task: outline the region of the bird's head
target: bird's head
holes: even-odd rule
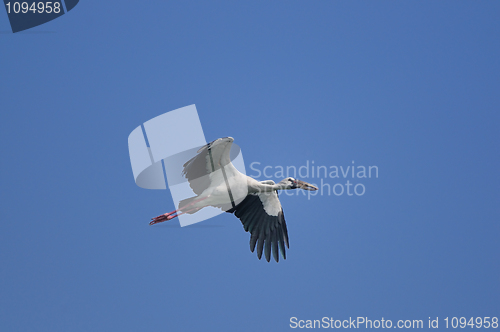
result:
[[[315,191],[319,189],[315,186],[306,182],[299,180],[296,179],[292,177],[288,177],[281,181],[286,187],[286,189],[296,189],[298,188],[310,191]]]

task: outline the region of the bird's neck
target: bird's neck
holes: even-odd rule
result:
[[[289,189],[286,184],[282,183],[279,183],[275,184],[259,184],[255,189],[256,192],[264,192],[268,193],[279,190]]]
[[[283,182],[283,181],[276,184],[272,185],[269,186],[273,188],[271,189],[275,191],[278,190],[285,190],[292,189],[288,181]]]
[[[291,189],[291,187],[289,183],[287,182],[280,182],[274,185],[277,188],[274,190],[284,190]]]

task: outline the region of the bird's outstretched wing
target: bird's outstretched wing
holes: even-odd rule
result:
[[[220,138],[201,147],[198,151],[196,156],[192,158],[184,164],[182,173],[188,180],[191,187],[195,194],[199,195],[211,185],[210,174],[231,163],[230,154],[231,146],[234,140],[234,139],[230,137]]]
[[[246,231],[251,233],[250,244],[250,249],[252,253],[257,245],[257,256],[260,260],[264,251],[267,262],[270,262],[271,250],[277,263],[279,260],[279,249],[284,260],[286,257],[285,245],[289,249],[289,240],[283,211],[276,192],[268,193],[250,194],[239,204],[234,208],[227,211],[236,215],[241,221]]]

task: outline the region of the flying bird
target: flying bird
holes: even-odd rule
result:
[[[289,249],[288,233],[282,207],[278,197],[278,190],[302,189],[312,191],[318,190],[317,186],[289,177],[277,183],[271,180],[258,181],[238,171],[231,162],[230,155],[231,146],[234,140],[231,136],[217,139],[200,148],[195,156],[184,164],[182,174],[189,182],[191,188],[197,196],[185,199],[179,202],[179,209],[170,212],[151,219],[150,225],[170,220],[184,213],[192,214],[207,206],[220,208],[229,213],[233,213],[242,223],[245,231],[250,233],[250,249],[252,253],[257,246],[257,255],[260,260],[264,252],[266,261],[270,261],[272,253],[276,262],[279,262],[279,250],[284,260],[286,257],[285,245]]]

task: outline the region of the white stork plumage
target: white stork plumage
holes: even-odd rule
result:
[[[276,191],[301,188],[309,191],[319,190],[314,185],[289,177],[276,184],[273,180],[258,181],[239,172],[231,163],[230,154],[231,147],[234,140],[231,136],[218,139],[200,148],[197,155],[184,164],[183,174],[187,179],[196,196],[181,201],[177,210],[152,218],[150,225],[169,220],[185,213],[192,214],[207,206],[212,206],[220,208],[229,213],[234,213],[241,221],[245,230],[251,233],[250,244],[250,249],[253,253],[257,245],[257,257],[261,259],[263,251],[269,263],[272,251],[275,261],[279,261],[279,248],[284,259],[286,259],[285,245],[289,248],[288,234],[282,207]]]

